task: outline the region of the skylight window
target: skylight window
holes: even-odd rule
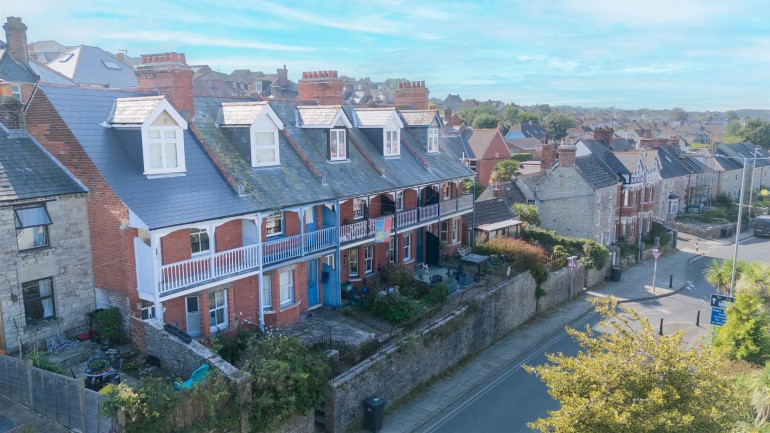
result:
[[[120,66],[115,62],[111,61],[105,61],[103,60],[102,62],[107,69],[116,70],[121,70]]]
[[[74,53],[69,53],[62,56],[62,57],[59,61],[60,63],[64,63],[70,60],[74,55]]]

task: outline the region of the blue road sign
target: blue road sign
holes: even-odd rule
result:
[[[721,326],[725,324],[726,320],[726,316],[725,309],[716,307],[712,307],[711,316],[711,325]]]

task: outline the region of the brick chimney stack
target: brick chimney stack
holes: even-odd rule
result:
[[[563,145],[558,148],[559,164],[560,167],[570,167],[575,165],[576,155],[576,147],[571,145]]]
[[[7,17],[7,21],[3,26],[5,33],[8,52],[15,60],[24,64],[28,64],[27,41],[27,36],[26,32],[28,27],[22,23],[22,19],[19,17]]]
[[[554,159],[554,145],[549,143],[543,144],[542,148],[541,163],[541,171],[548,170],[552,167]]]
[[[288,81],[288,70],[287,70],[285,65],[284,64],[283,68],[278,68],[277,71],[277,76],[278,82],[282,84]]]
[[[320,105],[341,105],[343,101],[343,82],[339,77],[337,71],[311,71],[309,72],[303,72],[302,77],[298,82],[298,99],[309,101],[315,100]]]
[[[0,123],[8,129],[12,130],[17,129],[24,129],[24,125],[23,106],[21,102],[13,96],[12,84],[6,81],[0,80]]]
[[[603,141],[607,143],[607,144],[611,144],[614,138],[614,129],[604,126],[605,127],[596,128],[594,131],[594,139]]]
[[[416,109],[426,110],[429,109],[429,91],[427,87],[425,87],[425,81],[417,81],[413,82],[399,82],[394,97],[396,106],[400,106],[403,105],[412,106]]]
[[[184,53],[171,52],[158,54],[143,54],[136,71],[139,88],[145,90],[157,90],[161,95],[165,95],[169,101],[182,116],[189,120],[194,116],[193,93],[192,79],[193,71],[186,61]]]

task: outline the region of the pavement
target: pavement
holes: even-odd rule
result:
[[[556,335],[568,324],[592,310],[592,305],[587,298],[591,296],[614,296],[620,302],[640,301],[670,296],[686,288],[691,278],[689,274],[689,263],[714,248],[734,243],[734,239],[710,240],[700,238],[687,234],[679,234],[677,245],[678,250],[661,255],[658,260],[655,287],[652,282],[655,260],[648,260],[624,270],[619,282],[606,282],[599,287],[586,290],[582,296],[539,314],[481,353],[469,363],[461,367],[454,373],[431,384],[425,390],[386,415],[380,433],[411,433],[424,425],[433,417],[503,369],[530,351],[530,349]],[[752,236],[749,232],[745,232],[740,239]],[[671,287],[669,287],[669,276],[673,276]]]

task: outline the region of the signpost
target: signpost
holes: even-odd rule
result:
[[[569,297],[570,301],[572,299],[573,287],[573,276],[574,270],[577,266],[577,257],[575,256],[571,256],[566,260],[568,260],[567,265],[570,269],[570,278]]]
[[[730,296],[716,294],[712,294],[710,300],[710,304],[712,308],[711,315],[711,325],[720,326],[724,325],[726,321],[726,313],[725,308],[731,303],[735,302],[735,298]]]
[[[660,250],[657,248],[653,248],[651,251],[654,258],[654,266],[653,279],[652,283],[653,293],[657,292],[656,291],[655,283],[657,268],[657,261],[660,255]]]

